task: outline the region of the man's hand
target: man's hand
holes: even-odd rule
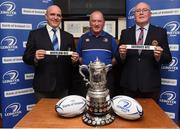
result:
[[[126,50],[126,45],[120,45],[119,48],[120,57],[123,61],[126,57],[127,49]]]
[[[154,56],[156,61],[158,62],[160,60],[163,50],[160,46],[156,46],[154,52]]]
[[[35,58],[38,60],[44,59],[45,57],[45,50],[41,49],[40,49],[38,50],[37,50],[35,54]]]
[[[73,63],[78,61],[79,59],[79,54],[77,52],[73,52],[72,57],[71,55],[71,59]]]

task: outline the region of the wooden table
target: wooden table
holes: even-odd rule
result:
[[[137,99],[142,106],[144,111],[144,115],[142,119],[140,119],[133,121],[126,120],[121,118],[117,116],[116,117],[113,123],[103,126],[99,126],[95,127],[87,125],[82,121],[82,116],[80,116],[73,118],[64,118],[59,116],[55,111],[55,104],[57,103],[58,99],[42,99],[33,109],[33,110],[26,114],[24,118],[19,121],[14,128],[18,129],[21,128],[68,128],[157,128],[164,128],[178,128],[178,127],[164,112],[152,99]]]

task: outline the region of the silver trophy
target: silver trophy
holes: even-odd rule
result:
[[[109,93],[109,89],[106,88],[106,76],[109,69],[111,65],[106,65],[98,60],[97,58],[93,63],[91,62],[88,66],[86,65],[81,65],[79,69],[80,74],[81,74],[86,82],[86,86],[87,84],[89,86],[86,97],[87,101],[87,109],[83,116],[83,120],[86,124],[95,126],[96,125],[104,125],[109,124],[114,121],[114,115],[111,114],[111,102]],[[86,78],[83,72],[82,73],[83,69],[85,69],[88,71],[89,75],[89,82]]]

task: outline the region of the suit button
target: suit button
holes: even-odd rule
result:
[[[139,63],[141,60],[141,58],[138,58]]]

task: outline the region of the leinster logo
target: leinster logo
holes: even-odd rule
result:
[[[180,35],[180,28],[179,30],[180,26],[180,23],[177,21],[170,21],[172,22],[167,22],[169,23],[165,24],[164,28],[168,29],[167,30],[167,34],[172,37],[175,36]]]
[[[13,103],[9,105],[5,108],[5,116],[10,116],[15,117],[19,115],[19,114],[23,112],[20,111],[21,106],[20,103]]]
[[[135,7],[134,7],[132,8],[131,8],[128,14],[128,19],[131,20],[129,19],[134,19],[134,15]]]
[[[175,57],[173,57],[173,58],[169,65],[170,66],[172,67],[177,66],[178,62],[178,59]]]
[[[159,99],[161,103],[166,103],[168,105],[172,105],[176,104],[176,100],[175,102],[176,97],[176,93],[172,91],[166,91],[162,93],[161,92],[160,98],[161,99]]]
[[[42,0],[43,3],[47,3],[52,2],[52,0]]]
[[[120,101],[119,100],[117,107],[119,108],[124,112],[129,112],[129,108],[131,107],[132,103],[129,101],[125,99]]]
[[[86,43],[90,42],[90,40],[91,39],[87,38],[85,40]]]
[[[45,26],[46,26],[47,22],[48,21],[41,21],[37,26],[37,28],[41,28]]]
[[[172,57],[172,61],[167,65],[162,65],[161,69],[170,71],[171,72],[176,72],[174,71],[178,70],[178,58],[176,57]]]
[[[21,80],[18,79],[19,75],[19,74],[17,70],[10,70],[6,72],[3,76],[3,81],[2,79],[3,82],[1,83],[5,84],[9,83],[10,84],[15,84]]]
[[[108,42],[108,38],[104,38],[103,41],[104,42]]]
[[[16,6],[15,3],[14,3],[10,1],[6,1],[0,4],[0,14],[5,14],[7,16],[12,16],[16,14],[15,10]]]
[[[17,41],[16,37],[12,36],[6,36],[6,37],[2,39],[0,45],[0,49],[6,49],[12,51],[16,49],[17,49]]]

